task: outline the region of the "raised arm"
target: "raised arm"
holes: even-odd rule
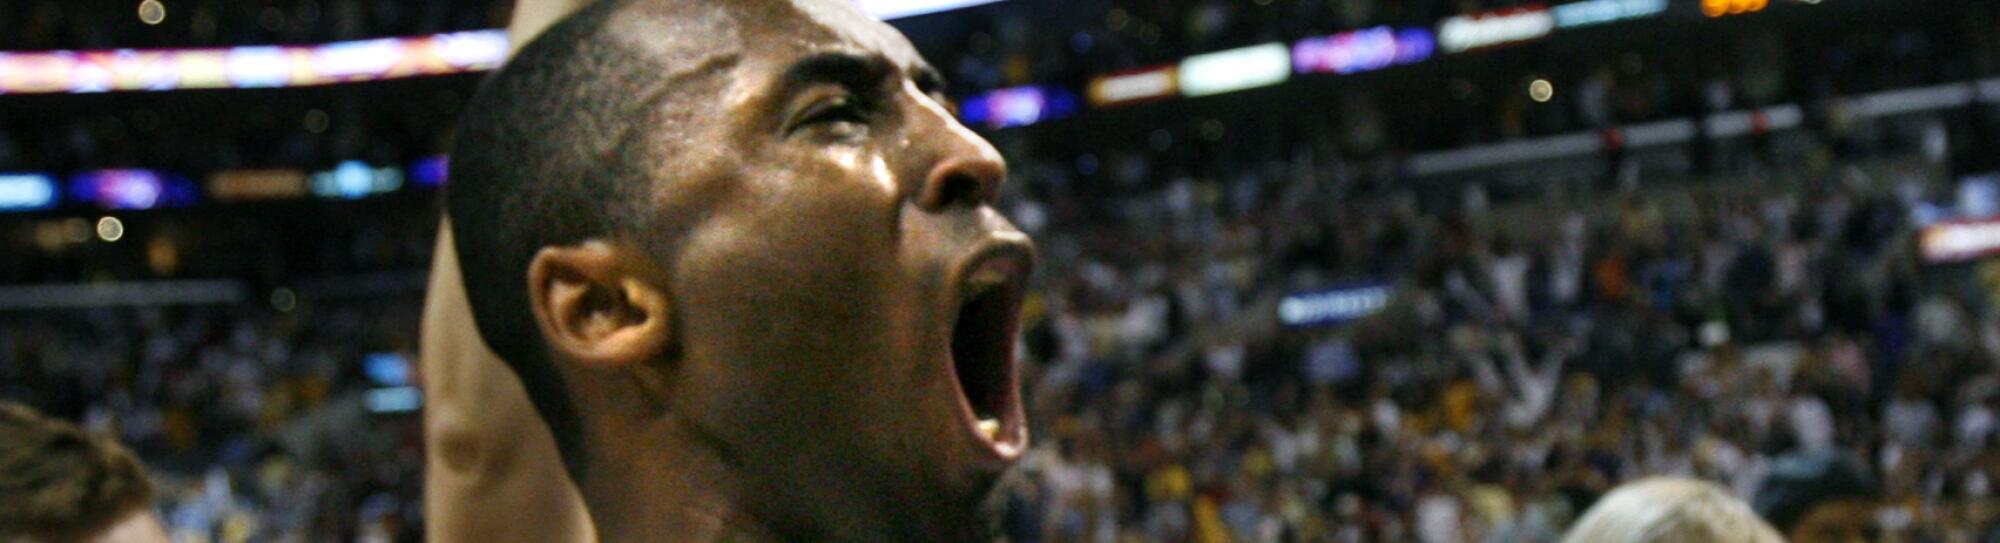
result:
[[[441,222],[422,323],[421,359],[427,403],[424,414],[426,451],[425,504],[427,540],[435,543],[506,541],[595,542],[595,532],[578,490],[562,467],[553,437],[539,420],[518,377],[483,342],[473,324],[448,217]],[[516,48],[567,13],[583,5],[585,0],[520,0],[509,30]]]

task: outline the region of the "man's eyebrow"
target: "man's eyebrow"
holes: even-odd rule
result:
[[[858,91],[876,88],[895,71],[895,66],[885,57],[878,54],[870,54],[845,51],[830,51],[810,55],[792,64],[780,79],[783,94],[789,94],[817,84],[835,84],[845,86]]]

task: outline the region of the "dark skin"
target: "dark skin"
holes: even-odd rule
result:
[[[535,317],[582,421],[580,489],[603,541],[973,541],[985,538],[981,503],[1028,443],[1010,347],[1018,329],[1018,300],[1034,254],[1029,239],[991,206],[1007,173],[997,150],[957,122],[938,92],[941,81],[901,35],[841,0],[690,3],[636,2],[613,25],[614,46],[638,48],[678,70],[658,75],[669,87],[620,129],[649,151],[643,168],[658,180],[643,227],[574,245],[543,248],[529,265],[529,290]],[[998,300],[977,317],[961,317],[970,300]],[[988,376],[980,386],[961,384],[972,373]]]

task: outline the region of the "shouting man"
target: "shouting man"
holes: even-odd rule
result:
[[[991,206],[1007,173],[996,150],[954,120],[941,95],[942,80],[900,35],[843,0],[607,0],[582,9],[529,43],[469,104],[460,128],[447,203],[474,320],[487,345],[513,368],[552,434],[602,541],[717,540],[979,540],[987,525],[979,504],[1027,441],[1012,350],[1032,245]]]

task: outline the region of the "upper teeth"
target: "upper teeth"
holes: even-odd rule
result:
[[[989,265],[980,269],[967,279],[967,289],[974,294],[983,293],[1002,285],[1008,280],[1006,274]]]
[[[990,418],[978,420],[977,427],[978,431],[989,440],[997,440],[1000,432],[1000,424],[996,419]]]

